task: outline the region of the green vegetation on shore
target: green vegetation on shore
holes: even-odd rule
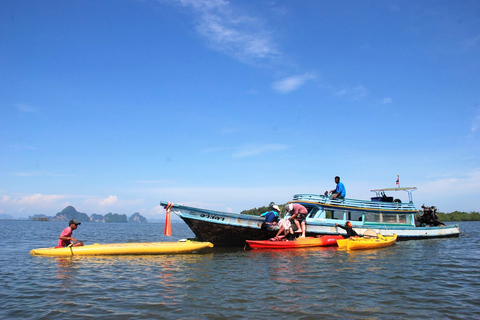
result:
[[[454,211],[455,212],[447,213],[443,213],[439,212],[438,214],[440,222],[441,221],[480,221],[480,213],[478,212],[472,212],[468,213],[464,212]]]
[[[272,206],[276,204],[273,202],[271,202],[268,206],[264,206],[241,211],[241,214],[251,215],[255,215],[258,216],[265,212],[272,210]],[[281,210],[282,213],[286,212],[285,211],[284,206],[285,208],[285,204],[281,204],[283,205],[278,205]]]

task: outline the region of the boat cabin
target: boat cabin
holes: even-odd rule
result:
[[[293,202],[299,203],[306,207],[309,212],[307,216],[307,222],[332,223],[342,224],[350,220],[354,226],[358,226],[362,225],[366,226],[385,225],[408,226],[415,226],[415,216],[418,212],[413,203],[411,193],[417,188],[389,188],[385,189],[370,190],[377,193],[371,200],[341,199],[332,199],[324,195],[298,194],[294,196]],[[407,191],[409,198],[409,202],[405,202],[385,195],[385,191]]]

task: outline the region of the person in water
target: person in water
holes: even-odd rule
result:
[[[69,225],[68,227],[64,229],[59,237],[58,246],[61,247],[66,247],[70,246],[70,245],[75,247],[84,245],[83,242],[79,241],[75,238],[72,237],[72,232],[77,229],[78,225],[82,224],[81,223],[76,221],[77,220],[71,220],[69,221]],[[73,241],[73,245],[72,243],[71,241]]]
[[[346,230],[347,234],[342,236],[346,239],[352,237],[358,237],[358,235],[354,229],[353,231],[352,223],[349,221],[348,220],[345,224],[345,226],[342,226],[336,223],[335,226],[339,227],[345,230]]]
[[[277,205],[273,205],[271,210],[261,214],[261,217],[265,217],[264,225],[268,228],[269,227],[276,226],[278,221],[280,211],[281,211],[279,207]]]
[[[294,222],[297,227],[297,232],[302,234],[301,237],[305,237],[306,235],[306,224],[305,220],[308,214],[308,211],[303,205],[295,203],[290,203],[285,206],[285,208],[290,215],[291,215],[290,219]]]
[[[340,178],[341,177],[337,176],[335,178],[336,187],[335,189],[330,191],[331,194],[332,192],[332,199],[344,199],[346,195],[346,190],[344,185],[341,181],[340,183]]]

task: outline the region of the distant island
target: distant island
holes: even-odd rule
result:
[[[68,221],[74,219],[80,222],[88,222],[111,223],[148,223],[146,218],[137,212],[131,216],[127,218],[126,214],[109,213],[105,215],[97,214],[92,214],[89,216],[85,213],[79,212],[72,206],[68,206],[60,212],[58,212],[54,217],[49,217],[45,215],[38,215],[38,214],[29,217],[29,220],[40,221]]]

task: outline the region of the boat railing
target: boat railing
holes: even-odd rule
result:
[[[310,201],[317,202],[323,204],[345,206],[358,208],[373,209],[400,210],[417,211],[413,203],[389,202],[374,201],[364,200],[351,199],[347,198],[341,199],[333,199],[329,197],[324,195],[312,194],[296,194],[293,198],[294,201]]]

